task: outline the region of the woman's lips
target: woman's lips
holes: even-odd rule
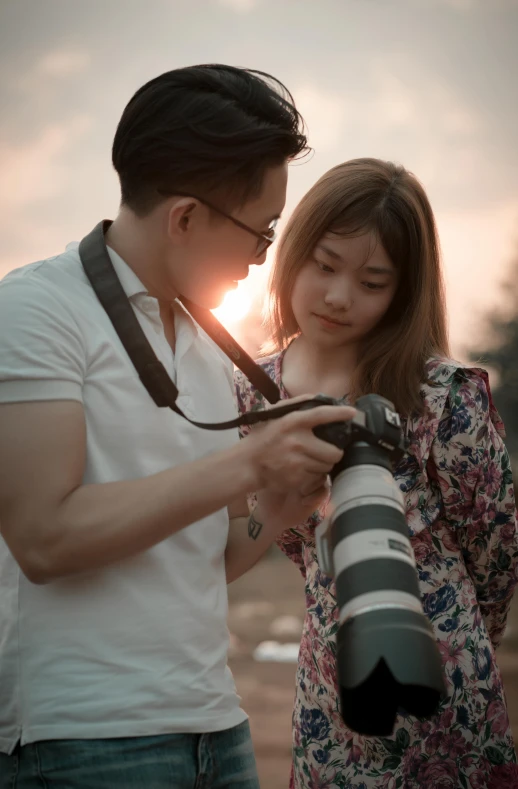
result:
[[[319,314],[315,314],[315,315],[323,327],[326,328],[338,330],[338,329],[350,326],[351,324],[347,322],[338,321]]]

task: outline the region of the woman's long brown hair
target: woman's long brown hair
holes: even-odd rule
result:
[[[313,186],[296,207],[280,240],[269,286],[269,312],[267,324],[271,341],[268,351],[284,349],[299,330],[291,305],[291,297],[296,276],[311,256],[316,245],[327,232],[350,237],[373,231],[399,273],[398,289],[384,318],[363,341],[359,364],[354,375],[350,396],[353,401],[362,394],[377,393],[391,400],[402,415],[423,412],[420,385],[426,377],[425,365],[430,356],[449,357],[444,287],[435,219],[425,191],[415,176],[399,165],[375,159],[364,158],[349,161],[330,170]]]

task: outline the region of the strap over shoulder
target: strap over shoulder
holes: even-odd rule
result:
[[[140,325],[112,264],[105,242],[105,234],[112,222],[104,219],[79,244],[79,254],[84,269],[93,289],[111,321],[144,386],[158,407],[167,407],[197,427],[212,430],[225,430],[278,418],[314,401],[279,406],[275,411],[247,413],[235,419],[220,423],[202,423],[189,419],[177,405],[178,390],[154,351]],[[182,298],[182,302],[193,317],[215,342],[243,371],[270,402],[275,403],[280,399],[279,389],[262,368],[255,363],[208,310]]]

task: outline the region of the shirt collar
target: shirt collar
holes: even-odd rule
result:
[[[118,278],[128,299],[141,294],[148,295],[147,289],[134,272],[117,252],[114,251],[111,247],[107,246],[108,253]]]
[[[111,247],[107,246],[107,250],[118,278],[128,299],[139,296],[146,296],[150,298],[147,289],[135,273],[118,253],[114,251]],[[191,316],[180,301],[175,300],[172,304],[175,315],[180,315],[188,325],[195,336],[198,335],[198,325]]]

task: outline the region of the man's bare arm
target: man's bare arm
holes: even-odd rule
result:
[[[146,550],[181,529],[217,511],[252,490],[260,490],[270,485],[277,490],[308,486],[334,465],[342,456],[341,450],[314,437],[312,430],[317,424],[351,418],[354,410],[346,407],[323,406],[313,410],[290,414],[252,434],[232,447],[194,462],[139,479],[108,483],[83,485],[86,451],[86,431],[82,405],[74,401],[51,401],[0,405],[0,531],[13,555],[28,578],[35,583],[45,583],[64,576],[94,570]]]
[[[0,405],[0,532],[23,571],[33,583],[45,583],[63,576],[96,569],[146,550],[186,526],[226,506],[227,502],[247,490],[252,481],[251,464],[246,462],[240,445],[197,461],[140,479],[102,484],[82,485],[85,461],[86,441],[83,409],[80,403],[71,401],[57,401]]]

